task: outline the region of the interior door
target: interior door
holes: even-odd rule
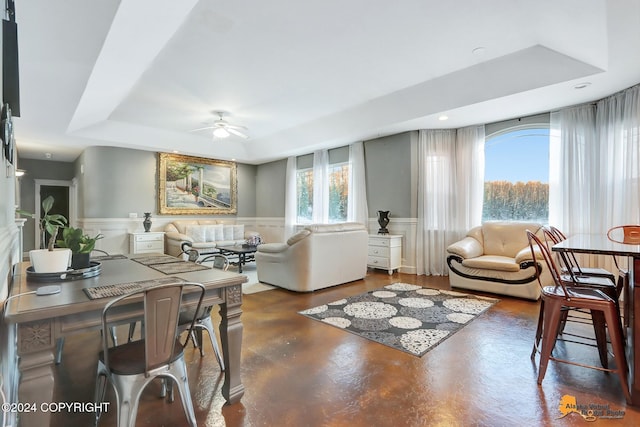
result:
[[[40,201],[42,201],[49,196],[53,196],[54,200],[54,204],[49,214],[60,214],[69,219],[70,208],[69,203],[69,186],[45,185],[40,185]],[[42,248],[47,246],[50,236],[45,232],[45,242],[40,244]],[[40,217],[45,214],[40,210]]]

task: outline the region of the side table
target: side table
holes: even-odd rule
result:
[[[131,254],[158,253],[164,253],[164,232],[133,232],[129,234],[129,250]]]
[[[386,269],[389,275],[393,274],[393,271],[401,267],[402,253],[402,235],[379,235],[369,235],[368,244],[368,255],[367,266],[373,268]]]

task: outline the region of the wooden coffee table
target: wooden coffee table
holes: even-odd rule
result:
[[[238,266],[238,272],[242,274],[242,268],[247,262],[251,262],[255,260],[255,255],[254,255],[257,250],[257,246],[241,245],[236,245],[232,246],[219,246],[218,248],[221,254],[227,256],[238,256],[238,262],[230,262],[230,264]]]

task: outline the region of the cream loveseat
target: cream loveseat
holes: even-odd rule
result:
[[[270,243],[259,245],[255,256],[259,281],[294,291],[307,292],[361,279],[367,274],[368,232],[364,225],[357,223],[343,223],[341,224],[321,224],[308,226],[288,239],[286,243]]]
[[[174,256],[178,256],[183,252],[182,245],[186,242],[200,253],[205,253],[213,251],[217,246],[227,246],[245,243],[247,238],[258,234],[257,232],[247,231],[243,225],[226,224],[218,220],[176,220],[166,225],[164,230],[166,239],[165,252],[170,255]]]
[[[540,297],[540,290],[535,271],[526,233],[527,228],[543,239],[542,224],[518,222],[486,222],[481,226],[475,227],[468,232],[465,238],[447,247],[450,285],[453,287],[469,289],[536,300]],[[541,269],[543,283],[547,283],[550,277],[546,267],[541,264],[536,267]]]

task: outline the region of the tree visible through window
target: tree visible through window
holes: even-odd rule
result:
[[[485,181],[484,190],[483,221],[492,220],[523,220],[547,223],[548,219],[549,175],[549,128],[531,128],[510,130],[488,138],[485,143]]]
[[[348,209],[348,193],[350,168],[348,162],[329,164],[328,175],[329,194],[328,221],[331,223],[343,222],[347,221]],[[310,224],[313,220],[313,189],[314,181],[312,168],[298,170],[296,178],[297,204],[297,222],[300,224]]]
[[[297,205],[297,224],[312,223],[313,213],[313,169],[303,169],[297,171],[296,183]]]

